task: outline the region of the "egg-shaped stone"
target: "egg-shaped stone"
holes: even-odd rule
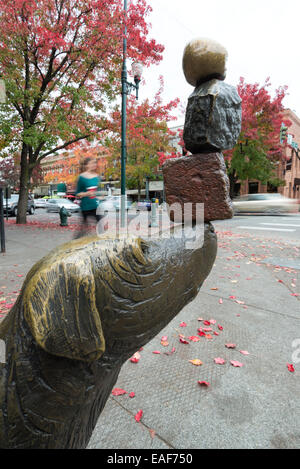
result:
[[[217,78],[221,80],[225,80],[226,70],[227,50],[219,43],[217,41],[206,38],[198,38],[189,42],[184,49],[183,58],[183,71],[187,82],[193,86],[197,86],[200,84],[213,78]]]

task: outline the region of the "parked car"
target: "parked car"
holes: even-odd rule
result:
[[[4,199],[4,212],[6,215],[6,208],[9,215],[16,216],[17,214],[17,209],[19,198],[19,194],[11,194],[11,197],[8,199],[6,204],[6,199]],[[30,195],[28,198],[27,211],[29,214],[33,215],[35,211],[35,204],[33,199],[32,199]]]
[[[79,212],[80,209],[78,205],[73,203],[67,199],[48,199],[47,202],[46,208],[48,213],[51,212],[56,212],[58,213],[63,206],[70,212]]]
[[[76,196],[72,195],[67,195],[63,197],[65,198],[63,199],[67,199],[69,200],[75,204],[80,205],[80,199],[76,198]]]
[[[99,204],[97,210],[98,215],[103,215],[107,212],[113,212],[121,210],[121,196],[108,196],[103,199],[99,199]],[[132,201],[131,200],[127,198],[126,201],[125,209],[127,210],[131,207],[132,203]]]
[[[251,194],[240,196],[234,199],[233,200],[233,205],[234,213],[252,212],[255,213],[264,212],[275,213],[296,212],[298,209],[298,205],[299,201],[294,199],[287,198],[278,193],[259,193],[255,194]]]
[[[48,204],[48,199],[38,198],[40,199],[35,199],[35,207],[38,208],[46,208],[47,202]]]
[[[149,200],[142,200],[138,202],[137,203],[137,210],[146,210],[150,211],[151,209],[151,201]]]

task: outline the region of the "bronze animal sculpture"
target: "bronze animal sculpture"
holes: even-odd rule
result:
[[[176,237],[145,240],[137,237],[116,240],[94,237],[81,238],[61,246],[34,265],[26,278],[21,292],[14,306],[0,326],[0,338],[6,342],[6,362],[0,366],[0,448],[56,449],[86,448],[99,416],[118,377],[122,364],[151,339],[175,317],[186,304],[193,300],[211,269],[216,256],[217,246],[216,236],[212,224],[206,223],[205,228],[204,244],[192,249],[186,247],[185,237]]]

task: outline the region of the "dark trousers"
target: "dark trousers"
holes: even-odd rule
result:
[[[101,220],[102,216],[97,214],[97,209],[93,209],[93,210],[84,211],[80,212],[82,213],[83,221],[84,224],[87,224],[87,220],[89,216],[90,217],[95,218],[97,222]]]
[[[81,211],[82,217],[82,224],[81,224],[79,232],[76,233],[74,237],[75,239],[83,236],[88,235],[88,218],[93,218],[98,223],[103,217],[102,215],[98,215],[97,213],[97,209],[92,209],[94,210],[88,210],[84,211],[84,210]]]

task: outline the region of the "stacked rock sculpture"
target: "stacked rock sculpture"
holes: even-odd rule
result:
[[[183,72],[188,83],[196,87],[189,98],[186,112],[183,136],[185,147],[192,155],[167,160],[163,166],[166,200],[169,207],[169,214],[172,221],[181,221],[184,213],[184,204],[192,204],[192,208],[189,212],[188,219],[184,218],[185,222],[196,222],[196,210],[197,204],[204,204],[204,222],[232,218],[233,214],[232,204],[229,195],[229,181],[227,175],[222,151],[233,148],[239,136],[241,129],[241,99],[238,94],[236,88],[225,83],[227,51],[223,46],[213,40],[200,38],[191,41],[185,48],[183,56]],[[177,205],[180,209],[173,208]]]

